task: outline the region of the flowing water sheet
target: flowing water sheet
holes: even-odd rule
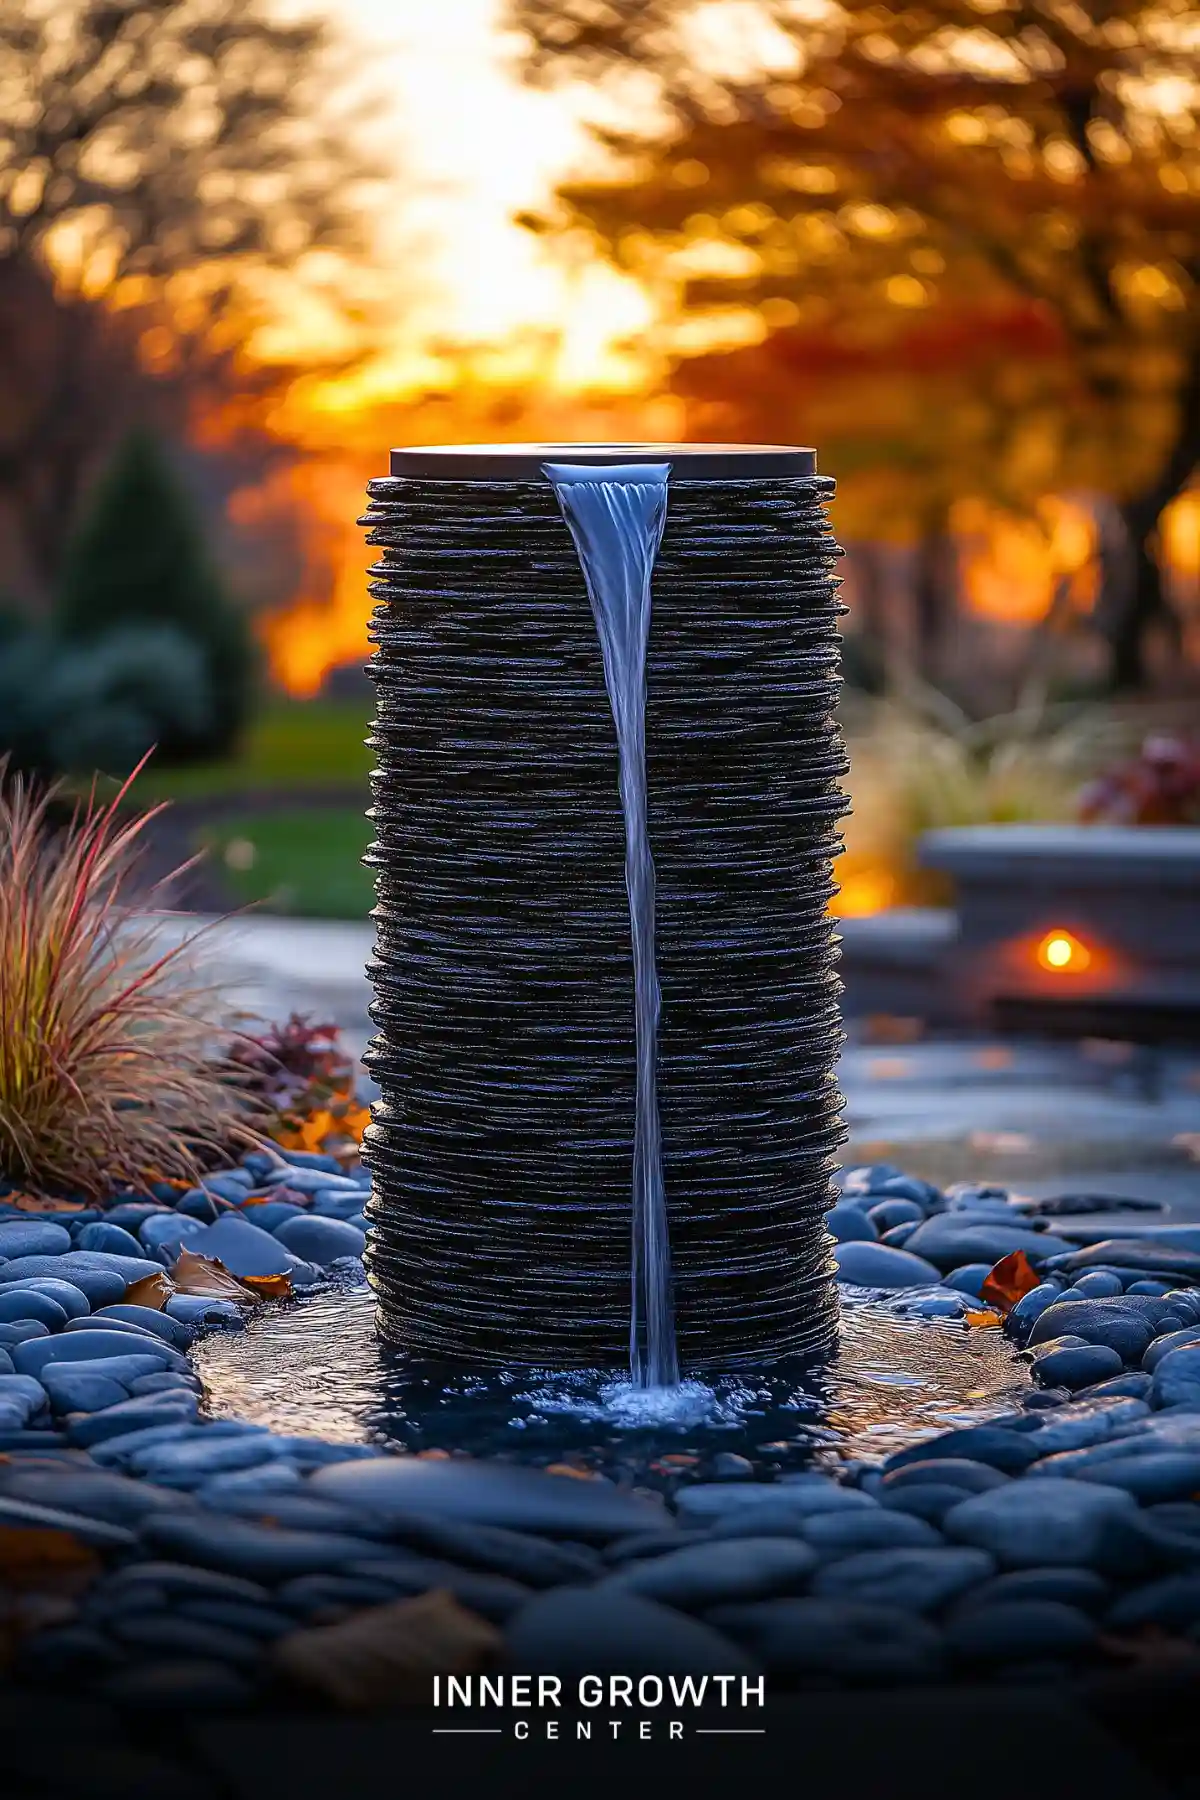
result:
[[[552,484],[578,552],[601,646],[605,679],[617,733],[620,790],[626,833],[626,878],[632,930],[637,1068],[632,1193],[632,1295],[630,1350],[632,1378],[639,1387],[673,1386],[679,1377],[672,1304],[670,1250],[657,1097],[657,1033],[661,1000],[655,962],[655,874],[648,834],[645,749],[646,663],[651,616],[651,579],[666,520],[670,464],[596,466],[544,464],[543,471]]]

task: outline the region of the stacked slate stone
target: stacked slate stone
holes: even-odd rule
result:
[[[635,1075],[633,979],[616,743],[597,636],[576,550],[536,456],[509,478],[395,477],[370,484],[375,691],[372,864],[377,886],[374,1020],[380,1030],[365,1059],[382,1092],[363,1151],[375,1181],[368,1265],[386,1337],[426,1357],[560,1367],[617,1365],[628,1358]],[[680,1358],[685,1367],[749,1366],[828,1345],[837,1321],[822,1221],[840,1128],[834,1065],[841,1038],[830,900],[846,759],[835,719],[839,655],[836,557],[824,511],[833,483],[813,474],[696,480],[682,456],[672,467],[666,528],[654,575],[646,727],[649,832],[657,880],[658,1087]]]
[[[732,1479],[738,1459],[711,1457],[661,1498],[493,1462],[433,1461],[206,1416],[186,1351],[197,1332],[244,1321],[226,1302],[170,1300],[161,1311],[122,1300],[128,1284],[172,1263],[179,1243],[212,1248],[211,1231],[246,1275],[272,1263],[316,1284],[351,1266],[331,1256],[322,1271],[251,1220],[272,1206],[276,1234],[304,1219],[306,1251],[362,1197],[362,1182],[323,1158],[253,1159],[184,1197],[125,1196],[107,1211],[34,1219],[0,1202],[0,1526],[66,1533],[100,1559],[96,1579],[36,1610],[16,1649],[10,1679],[139,1709],[308,1706],[296,1679],[312,1629],[374,1620],[382,1608],[441,1591],[472,1615],[485,1666],[568,1673],[592,1666],[595,1645],[632,1668],[771,1674],[772,1690],[1027,1678],[1081,1689],[1110,1681],[1147,1630],[1168,1636],[1178,1658],[1200,1645],[1200,1259],[1184,1226],[1062,1249],[1039,1216],[995,1189],[939,1190],[889,1167],[851,1171],[840,1204],[867,1224],[840,1252],[909,1226],[924,1233],[929,1262],[889,1303],[976,1303],[984,1262],[949,1265],[964,1252],[1007,1255],[1014,1233],[1044,1279],[1007,1317],[1015,1353],[1031,1358],[1035,1386],[1010,1411],[833,1473],[796,1469],[769,1481]],[[325,1256],[346,1241],[335,1231],[319,1245]]]

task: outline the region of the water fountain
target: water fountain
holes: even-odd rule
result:
[[[823,1218],[840,1127],[834,1068],[840,1037],[829,901],[845,760],[833,713],[837,689],[836,556],[823,510],[832,488],[807,450],[755,446],[577,444],[394,451],[391,477],[371,484],[376,705],[371,864],[377,877],[374,1038],[366,1060],[381,1089],[363,1152],[373,1176],[369,1262],[381,1336],[418,1356],[485,1364],[612,1368],[630,1352],[635,1380],[669,1384],[684,1369],[755,1367],[829,1346],[837,1323]]]

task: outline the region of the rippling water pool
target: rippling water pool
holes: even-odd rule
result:
[[[710,1468],[716,1452],[733,1452],[748,1458],[760,1474],[848,1456],[877,1457],[949,1425],[978,1421],[1008,1407],[1028,1386],[1028,1374],[998,1330],[967,1328],[959,1322],[898,1317],[885,1302],[844,1298],[841,1344],[826,1364],[720,1376],[691,1384],[668,1405],[643,1403],[612,1371],[475,1370],[418,1364],[376,1339],[372,1295],[364,1286],[263,1308],[244,1333],[210,1336],[193,1353],[214,1416],[238,1416],[278,1429],[348,1442],[374,1442],[405,1450],[499,1456],[535,1464],[560,1463],[659,1485]]]

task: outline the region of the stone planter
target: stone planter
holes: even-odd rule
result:
[[[920,861],[952,874],[957,888],[958,933],[946,950],[943,970],[964,1019],[1000,1024],[1060,1027],[1084,1034],[1164,1041],[1200,1038],[1200,830],[1187,828],[1111,828],[1049,824],[975,827],[934,831],[921,839]]]

